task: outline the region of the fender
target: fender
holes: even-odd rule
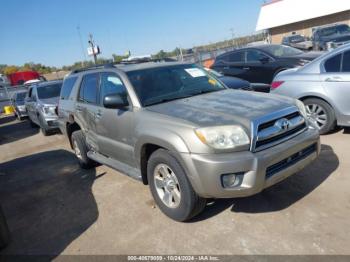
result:
[[[149,144],[153,144],[166,149],[173,152],[182,153],[189,153],[189,150],[183,139],[174,132],[169,130],[165,128],[164,129],[152,128],[147,128],[147,130],[144,130],[142,134],[141,133],[137,135],[139,137],[135,144],[134,149],[134,157],[138,164],[140,164],[141,156],[141,150],[144,145]]]

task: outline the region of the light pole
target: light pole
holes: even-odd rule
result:
[[[88,42],[90,45],[91,46],[94,59],[95,66],[97,63],[97,55],[95,51],[95,45],[94,43],[92,34],[90,32],[89,36],[89,40]]]
[[[84,61],[86,61],[87,60],[84,48],[81,34],[80,30],[80,26],[77,26],[78,37],[79,37],[81,47],[83,55],[83,60],[85,60],[80,63],[82,63],[82,67],[84,67]]]

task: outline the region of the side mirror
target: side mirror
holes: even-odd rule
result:
[[[269,62],[270,61],[269,57],[262,57],[258,60],[263,64],[265,64]]]
[[[119,94],[109,94],[111,95],[106,95],[103,100],[103,104],[105,108],[116,109],[123,108],[129,105],[128,100],[127,102],[126,96],[123,96]]]

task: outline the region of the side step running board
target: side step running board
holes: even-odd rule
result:
[[[105,156],[96,152],[90,151],[87,154],[88,157],[93,160],[101,164],[105,165],[121,172],[132,178],[137,180],[142,181],[140,170],[134,167],[132,167],[126,164],[121,162]]]

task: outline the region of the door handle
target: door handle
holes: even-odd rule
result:
[[[342,78],[340,77],[328,77],[330,78],[326,78],[325,81],[328,82],[341,82],[342,80]]]
[[[250,70],[250,67],[243,67],[243,70]]]
[[[222,68],[225,70],[227,70],[231,68],[227,66],[226,66]]]

